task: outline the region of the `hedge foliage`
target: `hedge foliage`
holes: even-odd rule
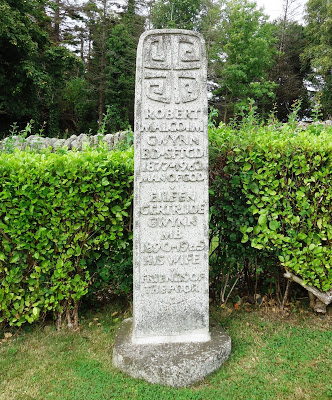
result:
[[[132,280],[132,241],[131,218],[133,191],[133,148],[111,151],[100,148],[95,150],[87,149],[81,152],[65,151],[36,153],[28,150],[0,154],[0,322],[18,326],[26,322],[32,323],[48,312],[52,312],[57,316],[75,308],[91,287],[95,291],[111,287],[113,291],[124,293],[130,291]],[[332,255],[332,188],[330,183],[332,175],[332,128],[313,126],[305,131],[296,128],[294,124],[260,126],[250,117],[237,127],[223,125],[210,129],[210,236],[211,240],[210,281],[214,285],[227,276],[235,277],[253,265],[256,273],[270,274],[281,267],[303,278],[305,282],[323,291],[329,290],[332,285],[331,259]]]
[[[62,313],[76,306],[80,300],[87,292],[92,276],[88,269],[88,265],[101,258],[105,260],[113,253],[127,246],[131,236],[130,217],[132,200],[133,162],[133,150],[110,152],[106,149],[88,150],[81,152],[38,153],[15,150],[13,154],[0,153],[0,320],[18,326],[26,322],[31,323],[47,312]]]
[[[296,128],[294,124],[259,126],[249,119],[242,124],[241,129],[234,129],[230,126],[223,125],[210,131],[210,185],[211,227],[212,235],[216,236],[226,269],[231,267],[241,269],[245,258],[258,261],[265,269],[269,262],[277,260],[283,268],[292,272],[301,277],[305,283],[316,287],[322,291],[328,291],[332,285],[332,184],[332,128],[315,125],[304,131]]]

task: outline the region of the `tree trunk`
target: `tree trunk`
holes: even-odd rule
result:
[[[74,331],[74,332],[79,330],[79,326],[78,307],[78,303],[75,302],[73,307],[72,309],[68,303],[66,309],[63,313],[60,312],[56,314],[56,330],[59,331],[64,327],[63,324],[63,316],[65,316],[66,326],[67,329]]]
[[[61,43],[60,42],[60,0],[56,0],[55,3],[56,9],[55,7],[54,22],[54,42],[57,44]]]
[[[105,63],[106,59],[105,55],[106,51],[106,28],[107,6],[107,2],[108,1],[104,0],[103,7],[104,5],[103,14],[102,34],[101,43],[101,56],[100,73],[99,94],[99,103],[98,110],[99,128],[101,127],[103,119],[104,104],[105,86]]]
[[[287,280],[286,288],[285,291],[281,306],[281,310],[284,310],[286,302],[288,299],[289,292],[291,283],[291,280]]]
[[[90,81],[91,63],[91,59],[92,43],[92,39],[91,30],[89,27],[88,40],[88,47],[87,64],[87,83],[88,89],[90,86]]]

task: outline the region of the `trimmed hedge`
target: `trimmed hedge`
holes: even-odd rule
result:
[[[89,291],[101,292],[106,288],[118,293],[130,291],[132,275],[131,267],[132,241],[131,219],[133,188],[133,148],[110,152],[106,149],[100,148],[95,150],[87,149],[82,152],[60,151],[56,153],[45,151],[41,153],[15,150],[13,154],[0,153],[0,322],[18,326],[26,322],[32,323],[51,311],[60,322],[62,315],[66,316],[68,325],[77,322],[78,303]],[[263,127],[256,125],[254,120],[247,119],[239,129],[225,125],[210,129],[210,236],[211,240],[210,279],[212,291],[220,292],[236,283],[236,277],[253,274],[272,275],[282,268],[298,275],[307,283],[327,292],[332,286],[331,260],[332,256],[332,218],[331,207],[332,189],[330,183],[332,175],[332,128],[313,126],[305,131],[298,130],[291,124]]]
[[[92,150],[88,149],[82,152],[37,153],[17,150],[12,154],[0,153],[0,320],[18,326],[26,322],[31,323],[47,312],[54,312],[58,319],[64,312],[68,318],[72,309],[77,311],[78,302],[87,292],[91,279],[86,265],[102,257],[106,258],[127,245],[131,234],[130,220],[133,186],[133,150],[110,152],[106,149]]]
[[[320,291],[328,291],[332,285],[332,272],[331,268],[332,254],[332,127],[313,126],[305,131],[297,130],[290,124],[262,127],[249,120],[245,122],[239,130],[234,130],[229,125],[210,130],[211,156],[210,168],[211,206],[211,233],[218,238],[218,245],[223,250],[226,269],[233,265],[241,269],[245,256],[253,261],[255,257],[261,259],[260,264],[266,266],[269,260],[278,260],[281,266],[299,276],[309,285],[317,287]]]

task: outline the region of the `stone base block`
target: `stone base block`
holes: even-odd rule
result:
[[[211,326],[210,330],[211,336],[211,340],[207,342],[197,343],[178,343],[156,344],[132,344],[132,327],[133,323],[132,319],[126,319],[121,324],[116,335],[113,351],[113,365],[119,369],[135,378],[140,378],[152,383],[156,383],[176,387],[188,386],[203,379],[207,375],[218,369],[229,356],[231,351],[231,339],[221,327],[217,326]]]

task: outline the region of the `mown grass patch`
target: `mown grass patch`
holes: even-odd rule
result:
[[[52,324],[39,325],[29,329],[13,332],[13,336],[0,344],[0,400],[13,400],[51,400],[152,399],[204,400],[235,399],[311,399],[322,400],[332,398],[332,389],[330,372],[332,365],[331,343],[332,335],[330,328],[331,312],[324,319],[309,312],[303,311],[287,315],[258,310],[252,312],[238,311],[228,308],[211,307],[211,316],[218,323],[223,325],[232,338],[233,346],[231,357],[220,369],[208,377],[202,382],[190,388],[167,388],[131,378],[114,369],[112,365],[112,347],[115,333],[121,321],[128,316],[130,312],[123,313],[119,305],[114,304],[103,311],[83,316],[81,329],[78,333],[56,332]]]

